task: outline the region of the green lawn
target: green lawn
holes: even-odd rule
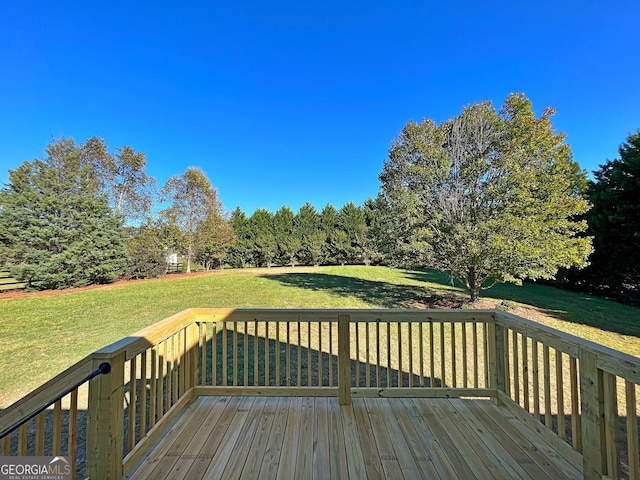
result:
[[[462,306],[466,297],[462,291],[448,284],[445,275],[429,271],[410,271],[377,267],[322,267],[318,268],[287,268],[232,270],[188,277],[170,277],[160,280],[130,282],[51,296],[39,296],[0,300],[0,409],[94,350],[189,307],[368,308],[414,308]],[[502,285],[490,290],[482,306],[492,306],[506,299],[521,305],[514,313],[527,314],[550,325],[630,353],[640,357],[640,309],[588,296],[537,285]]]

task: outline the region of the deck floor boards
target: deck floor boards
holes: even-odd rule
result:
[[[153,446],[134,469],[124,476],[129,479],[147,479],[263,478],[346,479],[366,478],[415,479],[519,478],[530,479],[582,478],[581,466],[576,464],[577,457],[565,458],[538,432],[489,400],[467,400],[440,398],[390,398],[370,399],[354,398],[351,406],[339,406],[336,398],[294,398],[200,397],[181,413],[163,438]]]

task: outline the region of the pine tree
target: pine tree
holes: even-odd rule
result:
[[[9,170],[9,183],[0,192],[0,238],[6,263],[15,277],[27,283],[30,288],[43,289],[59,289],[113,281],[121,275],[127,262],[122,219],[111,211],[106,196],[102,194],[91,166],[81,162],[81,148],[73,140],[63,138],[47,147],[47,158],[26,161],[15,170]]]

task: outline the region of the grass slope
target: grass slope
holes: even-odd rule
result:
[[[50,296],[26,296],[22,298],[0,300],[0,408],[7,405],[91,352],[188,307],[339,308],[401,308],[458,307],[463,305],[466,295],[458,288],[449,285],[444,274],[428,271],[409,271],[379,267],[321,267],[317,268],[282,268],[247,270],[230,270],[208,274],[117,284],[89,290],[72,291]],[[510,300],[519,304],[515,312],[577,335],[617,348],[640,357],[640,309],[597,298],[537,285],[500,285],[487,292],[491,296],[484,299],[482,307],[492,307],[504,300]]]

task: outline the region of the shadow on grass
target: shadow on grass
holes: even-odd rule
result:
[[[503,284],[497,284],[490,289],[482,292],[481,296],[502,300],[511,301],[535,307],[547,316],[570,322],[585,325],[620,334],[640,337],[640,308],[633,307],[591,295],[568,291],[550,286],[524,282],[522,286],[507,283]],[[407,278],[427,283],[438,284],[452,289],[450,279],[446,273],[431,270],[407,271]],[[457,282],[456,287],[463,291],[462,287]]]
[[[282,284],[317,291],[324,291],[337,296],[347,296],[354,297],[362,301],[384,308],[459,308],[463,302],[459,295],[451,294],[442,294],[434,291],[426,286],[412,285],[401,285],[393,283],[374,281],[351,277],[319,273],[285,273],[265,276],[265,278],[277,281]]]

